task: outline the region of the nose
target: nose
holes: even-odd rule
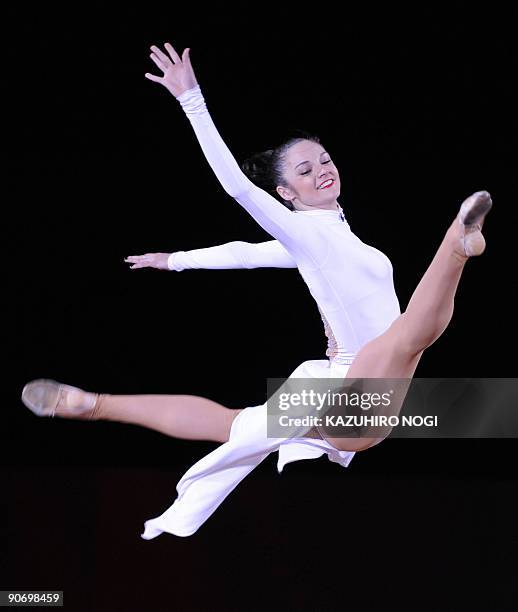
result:
[[[320,170],[318,174],[319,178],[323,177],[327,174],[329,173],[329,167],[321,164]]]

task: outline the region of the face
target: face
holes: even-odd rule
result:
[[[285,154],[284,161],[284,176],[286,187],[278,186],[277,191],[283,199],[288,200],[299,210],[309,210],[317,208],[335,209],[337,205],[337,199],[340,194],[340,180],[338,171],[330,157],[322,145],[312,141],[304,140],[292,145]]]

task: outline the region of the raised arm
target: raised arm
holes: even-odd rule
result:
[[[152,51],[151,58],[163,73],[162,77],[147,73],[146,77],[165,86],[179,101],[193,128],[207,160],[219,181],[227,193],[240,203],[263,228],[289,248],[294,244],[300,244],[301,225],[297,216],[290,211],[269,194],[252,183],[242,171],[218,132],[209,114],[191,64],[189,55],[190,49],[185,49],[181,58],[170,44],[166,43],[165,47],[169,55],[164,54],[157,46],[151,47]]]
[[[217,246],[187,251],[178,251],[170,254],[164,253],[150,253],[143,255],[129,256],[124,260],[131,264],[131,269],[149,267],[167,270],[182,271],[188,269],[245,269],[270,267],[281,268],[296,268],[297,266],[294,260],[278,241],[274,240],[256,244],[239,241],[235,241]]]

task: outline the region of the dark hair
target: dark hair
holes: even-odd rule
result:
[[[276,188],[279,185],[287,187],[283,174],[284,161],[286,153],[290,147],[299,142],[307,140],[320,144],[320,139],[316,136],[301,130],[296,130],[291,133],[290,137],[276,147],[253,155],[245,160],[241,165],[241,167],[246,176],[255,184],[269,193],[292,211],[294,206],[289,201],[285,200],[277,193]]]

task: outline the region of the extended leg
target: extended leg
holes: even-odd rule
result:
[[[425,349],[435,342],[445,330],[453,314],[454,298],[462,272],[469,255],[477,255],[483,252],[485,243],[480,232],[481,221],[492,205],[488,192],[477,192],[464,203],[461,210],[471,223],[468,227],[460,223],[458,216],[448,230],[435,256],[416,289],[405,312],[397,319],[385,333],[370,342],[361,349],[347,373],[346,379],[370,378],[411,379]],[[320,429],[327,441],[340,450],[363,450],[382,440],[364,437],[359,439],[329,437]],[[480,212],[477,218],[476,211]]]
[[[27,384],[22,392],[22,400],[34,412],[40,416],[55,416],[88,420],[101,419],[129,423],[146,427],[177,438],[223,442],[228,440],[232,422],[241,410],[227,408],[216,402],[202,397],[187,395],[115,395],[90,393],[78,388],[47,380],[37,380]]]

